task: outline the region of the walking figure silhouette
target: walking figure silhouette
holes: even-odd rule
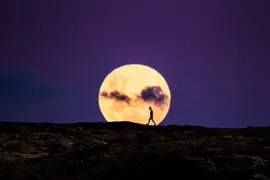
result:
[[[150,121],[152,121],[156,127],[156,124],[153,118],[153,111],[150,105],[149,109],[150,111],[150,115],[147,125],[149,125]]]

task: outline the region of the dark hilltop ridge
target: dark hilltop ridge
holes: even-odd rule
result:
[[[186,180],[192,179],[223,180],[267,180],[270,176],[270,127],[251,127],[240,129],[209,128],[197,126],[146,126],[126,122],[120,123],[77,123],[73,124],[25,123],[2,122],[0,126],[0,179],[19,180],[90,180],[114,178],[121,179],[138,179],[146,178],[153,179],[170,178]]]

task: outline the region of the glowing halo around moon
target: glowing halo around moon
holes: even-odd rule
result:
[[[171,95],[169,87],[166,81],[161,74],[151,67],[139,64],[127,64],[119,67],[115,69],[106,76],[100,88],[99,93],[98,101],[100,110],[107,122],[120,121],[127,121],[140,124],[145,124],[148,122],[149,114],[149,106],[151,106],[154,112],[154,120],[158,126],[165,118],[169,110],[171,101]],[[149,125],[153,125],[152,121]]]

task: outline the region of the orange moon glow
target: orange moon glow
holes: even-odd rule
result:
[[[101,85],[98,98],[100,110],[107,122],[120,121],[127,121],[141,124],[145,124],[148,122],[149,114],[149,106],[151,106],[154,112],[154,121],[158,124],[162,122],[166,116],[170,108],[171,96],[170,90],[166,81],[162,76],[162,75],[152,68],[144,65],[136,64],[129,64],[117,68],[108,74]],[[151,121],[149,125],[154,125]]]

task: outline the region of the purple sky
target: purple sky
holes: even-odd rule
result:
[[[170,87],[172,95],[171,108],[163,124],[192,124],[208,126],[231,127],[241,127],[250,125],[259,126],[270,125],[270,0],[264,0],[257,1],[251,0],[190,0],[186,1],[174,0],[90,0],[81,1],[61,0],[46,1],[28,0],[12,0],[4,2],[10,4],[0,5],[2,46],[0,56],[0,120],[27,121],[65,122],[92,121],[104,121],[99,109],[97,101],[99,88],[106,75],[115,68],[124,64],[135,63],[148,65],[158,70],[166,79]]]

